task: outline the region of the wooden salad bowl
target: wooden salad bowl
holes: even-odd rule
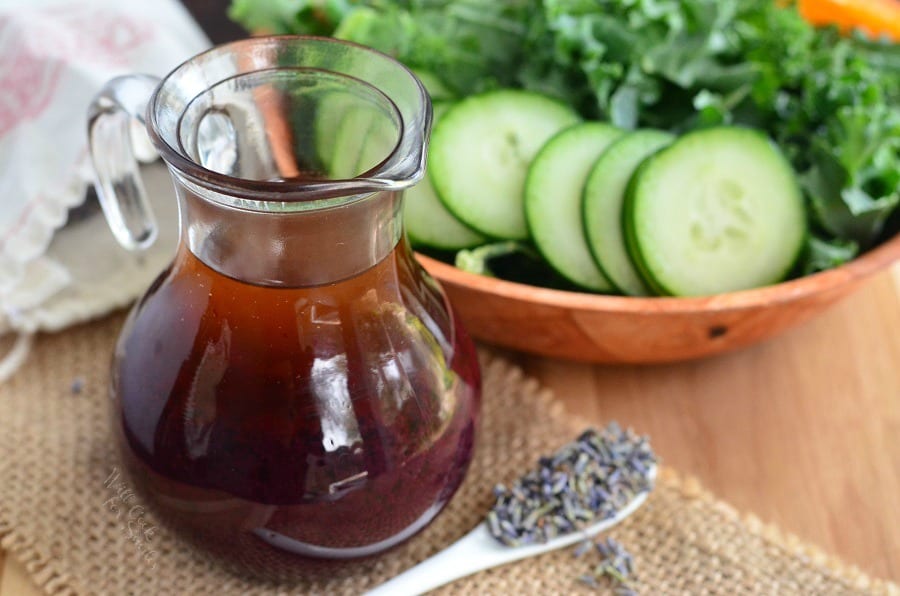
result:
[[[443,286],[457,314],[473,337],[487,343],[545,356],[598,363],[658,363],[694,359],[734,350],[772,337],[793,326],[809,319],[860,287],[864,281],[900,258],[900,237],[900,233],[887,242],[839,268],[758,289],[694,298],[643,298],[601,295],[546,289],[469,273],[420,254],[418,260]]]

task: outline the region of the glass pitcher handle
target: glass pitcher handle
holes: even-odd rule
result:
[[[134,122],[146,126],[145,113],[150,98],[160,79],[146,75],[127,75],[110,80],[93,100],[88,113],[88,142],[95,175],[95,185],[100,203],[109,225],[117,241],[127,249],[137,251],[150,247],[156,239],[157,231],[156,220],[146,196],[132,145],[131,129]]]

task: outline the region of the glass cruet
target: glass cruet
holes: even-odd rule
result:
[[[371,555],[394,546],[426,526],[446,504],[460,484],[471,459],[481,382],[474,350],[438,285],[414,260],[401,224],[402,191],[422,177],[432,108],[422,85],[406,68],[385,55],[349,43],[310,37],[252,38],[217,47],[186,61],[161,81],[142,75],[111,80],[92,103],[88,127],[98,195],[113,232],[123,246],[138,251],[153,243],[157,225],[147,202],[131,149],[129,133],[135,122],[143,124],[172,174],[179,208],[180,241],[173,262],[131,310],[114,351],[111,380],[113,422],[126,466],[140,492],[168,525],[201,545],[254,566],[274,550],[312,558],[339,559]]]

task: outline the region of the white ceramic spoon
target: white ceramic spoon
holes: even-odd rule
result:
[[[598,522],[579,531],[556,537],[543,544],[520,546],[505,546],[491,536],[486,523],[482,522],[472,531],[444,550],[367,593],[367,596],[415,596],[479,571],[570,546],[607,530],[629,516],[644,503],[650,491],[637,495],[613,517]],[[657,468],[654,464],[648,471],[651,487],[655,482]]]

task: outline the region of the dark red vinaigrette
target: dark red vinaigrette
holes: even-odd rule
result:
[[[437,285],[416,266],[406,242],[402,240],[384,260],[358,276],[332,284],[300,288],[263,287],[237,281],[212,270],[182,246],[171,268],[162,274],[132,313],[117,345],[112,388],[115,418],[127,467],[143,496],[169,525],[205,547],[255,567],[279,551],[309,557],[340,559],[376,554],[411,536],[435,517],[459,487],[471,458],[480,391],[479,371],[472,343],[458,325]]]

